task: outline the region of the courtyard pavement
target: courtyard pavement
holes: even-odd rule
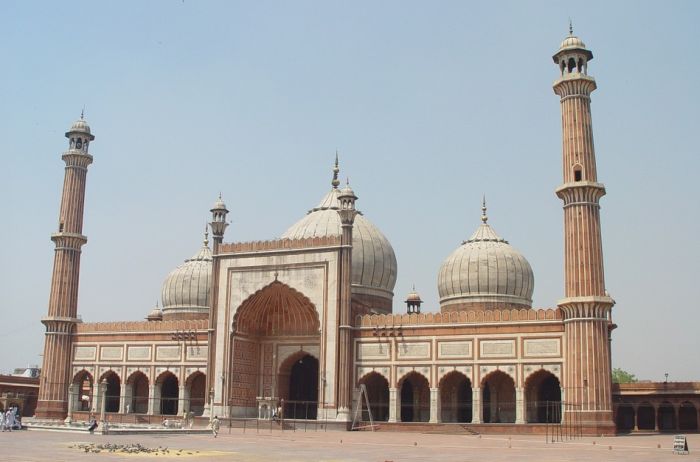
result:
[[[294,432],[288,431],[260,432],[223,428],[217,439],[210,435],[95,435],[45,431],[17,431],[10,433],[0,433],[0,461],[102,461],[152,459],[159,460],[191,460],[197,462],[205,460],[242,462],[359,461],[365,462],[404,461],[575,461],[629,461],[700,460],[700,434],[688,434],[689,455],[674,455],[672,451],[673,435],[647,435],[594,438],[588,437],[570,441],[546,444],[544,436],[484,436],[386,432]],[[75,446],[82,443],[117,444],[137,443],[149,448],[167,447],[169,452],[142,454],[91,453]]]

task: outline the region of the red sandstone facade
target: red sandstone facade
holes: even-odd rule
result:
[[[220,197],[212,209],[213,248],[210,253],[206,236],[201,252],[172,273],[167,313],[155,308],[144,322],[82,323],[76,316],[80,250],[86,239],[81,233],[87,166],[93,161],[86,147],[94,138],[82,117],[66,135],[70,140],[58,232],[52,236],[56,250],[48,315],[43,372],[36,415],[45,418],[85,419],[93,411],[114,422],[143,422],[191,411],[204,416],[268,418],[278,406],[287,418],[324,419],[347,429],[360,384],[366,387],[374,420],[389,425],[468,424],[479,431],[538,432],[542,425],[576,421],[586,434],[614,433],[614,420],[630,422],[625,387],[612,388],[610,364],[611,300],[605,289],[598,201],[606,191],[597,179],[589,96],[597,86],[586,70],[592,54],[579,39],[570,34],[553,58],[562,72],[553,89],[561,99],[563,183],[556,192],[564,202],[564,247],[565,296],[556,309],[531,309],[533,274],[528,262],[487,224],[485,202],[480,229],[448,258],[440,271],[441,313],[420,313],[420,302],[411,314],[390,314],[397,262],[386,238],[355,210],[356,195],[348,188],[339,190],[337,157],[331,190],[310,214],[285,233],[291,237],[259,242],[223,243],[228,211]]]

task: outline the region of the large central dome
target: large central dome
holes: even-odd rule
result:
[[[391,312],[393,295],[397,274],[397,264],[394,251],[389,242],[380,230],[359,212],[355,219],[353,229],[352,274],[352,284],[353,306],[368,311],[382,313]],[[282,238],[295,239],[341,235],[341,223],[339,213],[338,165],[336,160],[332,188],[315,208],[311,209],[306,216],[293,225],[282,234]]]
[[[485,203],[483,207],[482,223],[472,236],[453,252],[443,263],[439,272],[438,283],[441,311],[478,310],[513,308],[530,308],[532,303],[532,295],[534,288],[534,276],[530,265],[523,255],[497,234],[487,223]]]

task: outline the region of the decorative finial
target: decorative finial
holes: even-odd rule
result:
[[[481,219],[484,224],[486,224],[488,219],[486,212],[487,210],[486,204],[485,195],[483,195],[482,204],[482,215]]]
[[[208,224],[205,223],[205,228],[204,239],[203,243],[205,247],[208,247],[209,242],[208,239]]]
[[[336,150],[335,161],[334,167],[333,170],[333,176],[332,185],[334,189],[337,189],[340,183],[338,179],[339,168],[338,155],[338,150]]]
[[[81,111],[80,119],[83,120],[84,118],[84,113],[85,107],[84,105]]]
[[[412,285],[412,291],[414,292],[416,291],[415,284],[414,282]]]
[[[572,36],[573,36],[573,30],[572,21],[570,17],[569,20],[569,35]]]
[[[275,271],[274,275],[275,281],[278,281],[278,277],[279,275],[278,271]]]

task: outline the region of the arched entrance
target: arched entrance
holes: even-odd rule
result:
[[[73,398],[74,410],[81,411],[92,411],[93,381],[93,379],[90,373],[84,370],[83,370],[74,377],[73,383],[75,384],[76,394]]]
[[[441,421],[448,423],[467,423],[472,421],[472,389],[470,380],[463,374],[454,370],[441,379],[439,386],[440,390]]]
[[[675,413],[673,405],[669,402],[664,402],[659,406],[657,415],[658,421],[658,429],[661,431],[672,431],[676,429]]]
[[[528,423],[552,423],[561,421],[561,389],[559,379],[548,371],[542,369],[529,376],[525,383],[526,417]]]
[[[103,380],[106,381],[105,400],[105,412],[110,412],[112,413],[119,412],[121,388],[121,381],[118,375],[113,371],[109,371],[103,375]]]
[[[400,383],[401,413],[401,422],[428,422],[430,417],[429,398],[429,384],[427,379],[422,375],[416,372],[412,372],[403,377]]]
[[[678,416],[678,426],[680,430],[691,430],[698,431],[697,410],[695,405],[690,402],[686,401],[681,404],[679,409]]]
[[[616,427],[618,432],[628,432],[634,429],[635,419],[635,414],[634,409],[631,405],[625,404],[620,404],[617,409],[616,422]]]
[[[143,372],[137,371],[130,376],[127,383],[131,388],[131,403],[129,413],[145,414],[148,412],[149,390],[149,380]]]
[[[203,413],[205,404],[206,388],[206,376],[201,372],[196,372],[190,376],[186,383],[189,396],[189,411],[193,413],[196,416],[201,416]]]
[[[301,350],[320,351],[320,322],[316,308],[306,296],[276,279],[246,299],[237,309],[233,322],[232,351],[230,364],[231,376],[228,393],[234,413],[250,413],[258,411],[256,397],[265,396],[295,401],[315,401],[314,405],[297,403],[295,412],[293,403],[285,404],[284,417],[316,418],[319,398],[319,378],[317,353],[309,359],[301,360],[309,351],[301,351],[282,363],[283,356],[277,358],[277,344],[285,344],[285,349],[297,344]],[[314,384],[308,389],[300,390],[293,387],[297,382],[310,383],[312,374]],[[314,375],[309,368],[317,370]],[[291,378],[294,369],[295,378]],[[294,367],[300,360],[301,364]]]
[[[648,402],[644,402],[638,406],[637,411],[637,428],[640,430],[655,430],[656,426],[656,419],[654,407]]]
[[[156,384],[160,392],[160,414],[165,415],[178,415],[178,402],[179,386],[177,377],[172,372],[165,372],[160,377]]]
[[[483,423],[515,423],[515,387],[513,379],[502,371],[498,370],[489,374],[483,379],[482,383]]]
[[[318,359],[304,352],[300,352],[284,361],[280,369],[279,377],[280,391],[280,397],[285,400],[284,418],[291,419],[317,419],[318,400],[319,364]]]
[[[371,372],[360,379],[359,383],[365,385],[372,415],[374,421],[388,421],[389,415],[389,386],[386,378],[376,372]]]

